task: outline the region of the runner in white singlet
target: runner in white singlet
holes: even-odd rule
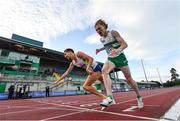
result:
[[[72,61],[71,62],[68,68],[65,73],[61,76],[59,80],[56,81],[52,84],[55,86],[57,86],[64,81],[63,79],[71,72],[75,65],[76,66],[85,69],[88,74],[88,76],[83,85],[83,88],[91,93],[92,93],[101,98],[102,100],[107,98],[108,97],[104,95],[97,91],[92,85],[97,79],[103,83],[101,70],[102,68],[93,58],[88,55],[84,53],[79,51],[75,53],[74,52],[71,48],[69,48],[64,51],[64,57],[70,61]]]
[[[139,90],[137,84],[132,77],[131,74],[125,54],[124,55],[123,50],[127,48],[128,45],[127,44],[123,38],[122,38],[118,32],[114,30],[110,31],[108,30],[108,26],[104,21],[100,19],[101,20],[96,21],[95,26],[94,26],[96,31],[100,36],[101,37],[101,41],[104,47],[97,49],[96,50],[96,54],[103,50],[106,50],[107,52],[108,57],[107,60],[103,66],[102,71],[102,75],[106,89],[108,97],[107,99],[103,100],[103,103],[102,101],[101,105],[105,105],[107,106],[113,103],[112,101],[113,99],[112,90],[111,88],[112,84],[110,80],[109,74],[113,69],[118,68],[121,70],[125,77],[127,82],[134,90],[137,96],[138,109],[139,108],[143,108],[144,104],[143,103],[142,98],[139,92]]]

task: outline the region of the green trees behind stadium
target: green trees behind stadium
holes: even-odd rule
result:
[[[171,68],[170,72],[171,74],[171,81],[168,80],[167,82],[162,85],[166,87],[176,86],[180,86],[180,81],[179,77],[178,79],[179,75],[176,70],[175,68]]]

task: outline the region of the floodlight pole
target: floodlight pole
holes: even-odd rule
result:
[[[145,78],[148,84],[148,81],[145,70],[142,58],[141,61],[141,62],[143,69],[145,77]]]
[[[163,84],[159,71],[158,67],[157,70],[157,72],[161,83],[163,86]]]

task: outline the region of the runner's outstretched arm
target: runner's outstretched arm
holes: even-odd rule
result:
[[[52,88],[56,87],[64,82],[64,78],[68,76],[67,75],[71,72],[74,67],[74,64],[71,62],[68,68],[64,74],[57,80],[50,85],[51,90]]]

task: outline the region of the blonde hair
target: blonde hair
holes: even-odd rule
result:
[[[108,24],[106,24],[104,20],[100,19],[98,20],[97,20],[94,27],[95,27],[100,24],[101,25],[102,25],[107,29],[108,28]]]

